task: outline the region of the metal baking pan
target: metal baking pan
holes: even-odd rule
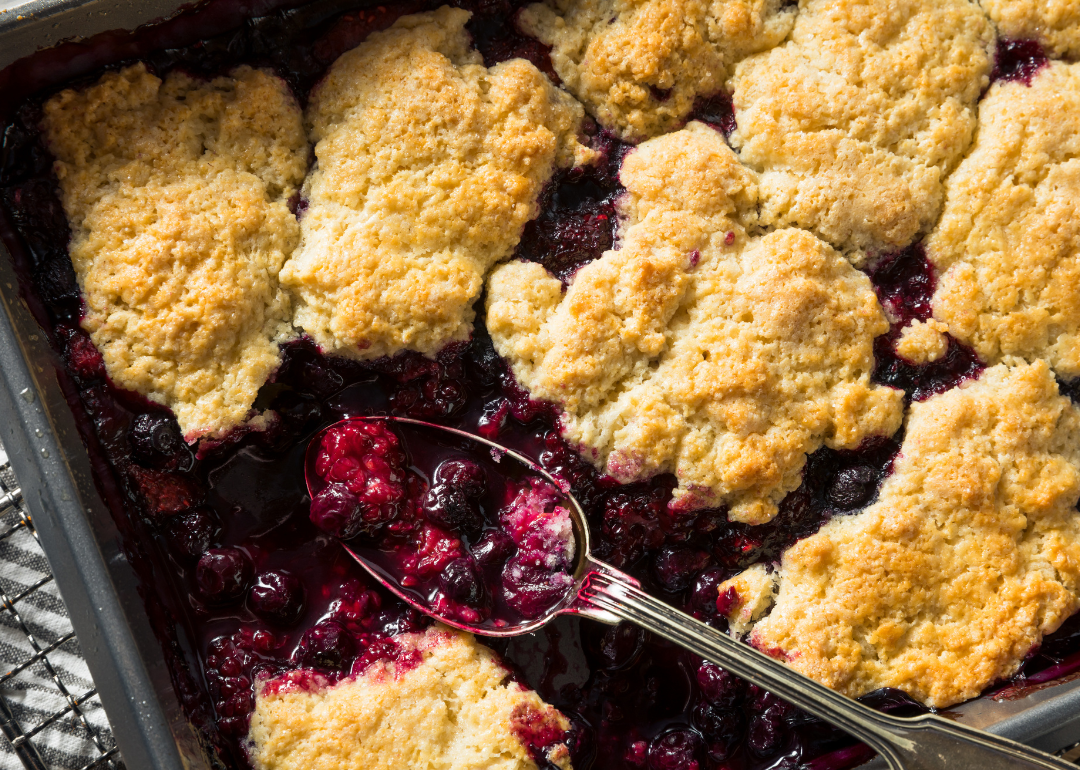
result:
[[[159,643],[152,632],[134,570],[125,558],[118,530],[93,481],[90,460],[57,379],[58,361],[22,296],[11,253],[0,240],[0,435],[19,479],[58,586],[70,610],[71,619],[127,767],[151,770],[192,770],[214,766],[181,711]],[[116,30],[130,30],[180,11],[177,0],[31,0],[22,3],[0,0],[0,102],[9,104],[41,86],[70,60],[73,75],[85,70],[88,64],[75,61],[88,52],[78,45],[60,46],[49,57],[52,76],[41,75],[32,67],[9,67],[23,58],[64,41]],[[966,723],[1054,752],[1080,740],[1080,681],[1080,677],[1045,686],[1010,700],[979,699],[949,710]],[[219,8],[190,27],[192,40],[236,27],[244,17],[263,13],[283,4],[280,0],[218,0]],[[0,212],[0,231],[9,228]]]

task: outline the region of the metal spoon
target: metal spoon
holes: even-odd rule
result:
[[[1076,770],[1073,765],[1019,743],[930,714],[907,718],[883,714],[840,694],[800,674],[751,647],[741,643],[644,592],[637,580],[594,558],[590,552],[589,532],[583,511],[572,495],[564,494],[562,502],[571,513],[576,545],[575,581],[565,596],[541,617],[497,628],[487,625],[474,625],[442,616],[397,582],[395,577],[354,548],[342,545],[383,586],[419,611],[447,625],[481,635],[506,637],[532,633],[561,614],[576,615],[609,624],[628,621],[681,646],[853,735],[874,749],[895,770],[1000,770],[1022,768],[1050,768]],[[432,443],[431,431],[451,436],[458,442],[473,443],[478,452],[491,455],[497,463],[513,463],[560,488],[558,482],[532,460],[518,453],[470,433],[416,420],[391,417],[360,417],[351,419],[378,420],[393,424],[408,449],[410,434],[419,447]],[[314,473],[314,460],[324,432],[342,423],[336,423],[317,433],[308,446],[305,469],[309,492],[315,495],[326,483]]]

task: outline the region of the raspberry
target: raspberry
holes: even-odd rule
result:
[[[347,539],[362,533],[372,534],[399,516],[405,496],[405,457],[397,437],[384,423],[356,420],[336,427],[324,433],[315,465],[316,475],[331,483],[312,500],[310,515],[313,523],[333,535]]]

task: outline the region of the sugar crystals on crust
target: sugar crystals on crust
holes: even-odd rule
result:
[[[942,707],[975,697],[990,683],[1013,674],[1027,652],[1080,607],[1080,520],[1075,507],[1080,496],[1080,412],[1059,390],[1045,362],[1030,364],[1012,359],[985,371],[978,381],[912,405],[905,438],[892,475],[886,479],[877,502],[857,515],[837,517],[783,554],[775,608],[752,630],[751,643],[787,661],[795,669],[852,697],[883,687],[899,688],[928,705]]]
[[[1036,40],[1046,47],[1052,56],[1072,58],[1080,56],[1080,5],[1073,0],[980,0],[982,4],[1002,35],[1012,38]]]
[[[561,407],[564,435],[616,479],[627,482],[671,471],[678,477],[675,506],[697,507],[727,503],[733,519],[757,523],[771,519],[782,496],[799,485],[806,455],[821,446],[855,448],[865,437],[895,432],[902,418],[902,392],[870,383],[873,338],[889,328],[868,279],[829,246],[805,231],[790,229],[750,238],[739,219],[755,205],[757,190],[752,174],[741,166],[719,133],[698,122],[685,129],[647,142],[625,160],[621,176],[627,188],[621,246],[580,269],[564,296],[560,282],[535,263],[516,262],[497,268],[489,282],[487,324],[498,352],[508,359],[518,380],[534,394]]]
[[[258,683],[255,708],[248,738],[249,754],[256,770],[396,770],[407,767],[419,770],[537,770],[527,744],[529,735],[566,733],[570,723],[560,712],[543,702],[536,693],[513,681],[491,651],[475,642],[471,635],[435,626],[424,633],[403,634],[393,638],[399,650],[396,661],[379,661],[333,686],[314,672],[300,671]],[[565,740],[543,748],[549,763],[561,770],[572,770]]]
[[[280,363],[278,342],[289,336],[289,301],[277,282],[280,268],[299,241],[299,227],[287,204],[306,172],[307,150],[299,106],[281,79],[247,66],[207,82],[176,72],[161,81],[140,64],[105,75],[89,89],[63,91],[46,102],[44,126],[72,233],[70,253],[87,307],[82,323],[102,353],[108,373],[115,382],[172,408],[186,436],[218,433],[247,420],[259,387]]]
[[[1054,62],[1035,75],[1029,86],[1020,81],[995,83],[980,104],[978,136],[972,150],[949,180],[943,218],[926,242],[928,256],[940,273],[933,301],[933,316],[948,325],[949,332],[975,349],[983,359],[992,362],[1008,355],[1045,359],[1060,374],[1068,378],[1080,376],[1080,118],[1080,65]]]
[[[795,15],[793,8],[783,8],[780,0],[552,0],[529,6],[521,12],[518,24],[552,48],[552,64],[566,87],[580,99],[605,127],[627,140],[636,141],[678,128],[690,113],[697,98],[719,92],[735,63],[750,54],[777,45],[789,32]]]
[[[556,168],[587,160],[591,152],[576,142],[583,109],[531,64],[518,58],[486,69],[465,28],[469,13],[445,7],[436,12],[407,16],[339,58],[312,94],[308,114],[318,164],[304,185],[308,206],[302,218],[303,243],[282,272],[282,280],[296,294],[295,322],[328,353],[370,359],[409,349],[432,355],[450,342],[467,340],[485,272],[515,248],[525,223],[537,213],[539,193]]]
[[[811,229],[844,252],[901,247],[932,226],[940,210],[945,176],[957,163],[973,137],[976,121],[975,104],[988,82],[994,36],[991,25],[977,5],[965,0],[803,0],[791,36],[784,44],[740,62],[731,81],[738,128],[730,139],[744,161],[761,173],[761,223],[768,226],[795,225]]]

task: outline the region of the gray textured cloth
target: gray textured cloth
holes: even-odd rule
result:
[[[46,559],[31,529],[15,507],[6,507],[0,515],[0,533],[12,533],[0,540],[0,585],[5,603],[14,600],[14,610],[0,607],[0,670],[6,674],[39,654],[38,660],[0,684],[0,692],[23,733],[29,733],[54,715],[72,707],[69,697],[77,702],[77,709],[72,709],[29,738],[47,768],[81,768],[99,759],[114,746],[111,731],[88,670],[68,618],[67,610],[51,577]],[[21,770],[25,766],[5,738],[0,737],[0,770]],[[0,447],[0,494],[5,494],[16,486],[4,452]],[[120,763],[100,763],[99,767],[118,767]]]

